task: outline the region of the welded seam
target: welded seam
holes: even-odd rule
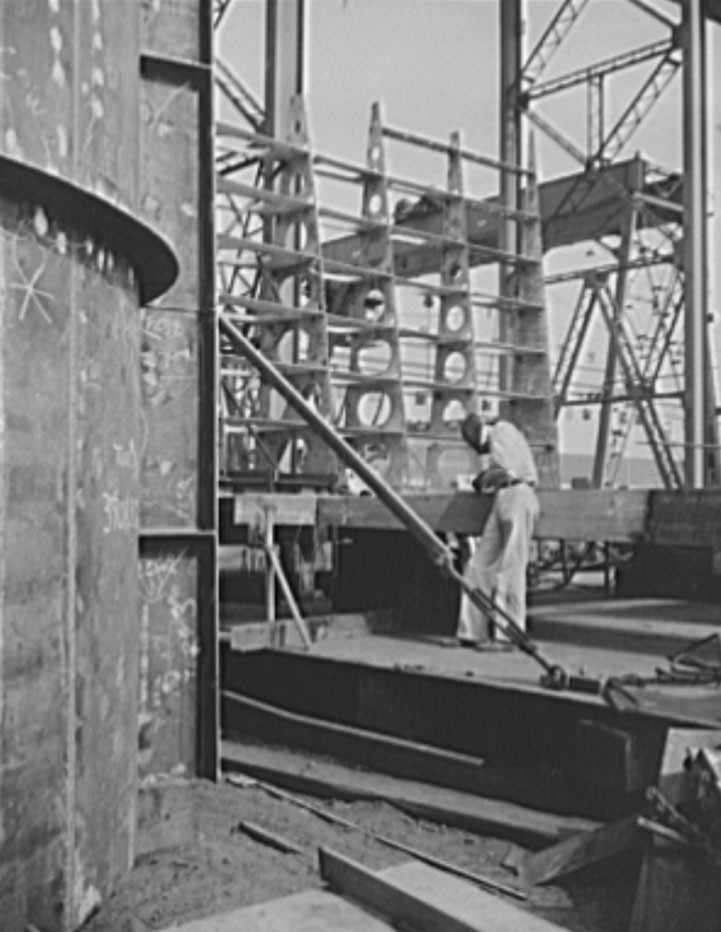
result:
[[[66,858],[66,904],[64,912],[64,924],[67,932],[72,932],[74,907],[75,879],[76,816],[76,775],[77,765],[76,742],[77,716],[76,701],[77,653],[75,613],[76,597],[76,569],[77,553],[76,504],[77,482],[76,452],[76,372],[77,338],[75,309],[76,301],[76,268],[72,266],[70,282],[70,304],[68,330],[68,397],[67,498],[67,570],[66,633],[66,693],[67,697],[66,752]]]
[[[76,379],[77,333],[76,328],[77,266],[71,259],[68,319],[68,427],[66,507],[67,538],[66,656],[66,845],[63,927],[66,932],[73,932],[75,907],[76,787],[77,756],[76,751],[76,736],[77,720],[76,697],[77,652],[75,619],[77,542],[76,517],[77,474],[76,459]],[[73,69],[72,96],[72,171],[74,180],[78,178],[79,158],[80,106],[79,66],[80,47],[80,16],[77,6],[73,12],[73,60],[76,65]]]
[[[4,620],[5,566],[6,510],[6,492],[5,483],[6,461],[5,399],[4,352],[5,343],[4,334],[5,312],[0,312],[0,736],[6,732],[3,725],[4,707],[4,680],[3,676],[4,654]],[[0,308],[8,309],[8,295],[6,285],[5,241],[2,230],[0,230]],[[2,778],[0,774],[0,799],[3,798],[2,787]],[[0,737],[0,749],[3,744]],[[0,754],[0,765],[3,759]]]

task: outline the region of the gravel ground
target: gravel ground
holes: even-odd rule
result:
[[[140,833],[141,846],[161,845],[138,858],[134,870],[123,879],[115,893],[85,925],[83,932],[145,932],[172,927],[186,921],[273,899],[322,884],[317,869],[317,848],[323,844],[376,870],[409,860],[406,855],[389,849],[365,834],[328,823],[284,799],[275,798],[256,786],[243,787],[195,781],[187,783],[174,805],[167,805],[152,827],[152,843]],[[307,800],[344,818],[454,864],[513,886],[514,874],[502,863],[518,846],[497,838],[490,838],[412,818],[384,803]],[[531,888],[525,907],[574,932],[625,932],[638,864],[616,864],[613,874],[586,873],[583,884]],[[237,825],[244,819],[293,841],[303,852],[285,854],[247,836]],[[185,828],[173,833],[171,828],[182,808]]]

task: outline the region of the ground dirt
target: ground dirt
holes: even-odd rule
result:
[[[178,781],[145,789],[141,794],[138,845],[141,852],[132,871],[120,883],[116,891],[84,927],[82,932],[146,932],[168,928],[198,918],[273,899],[323,884],[318,873],[317,849],[321,844],[356,860],[373,870],[407,861],[409,856],[393,851],[363,833],[328,823],[284,799],[275,798],[260,787]],[[512,886],[515,882],[514,874],[502,862],[521,849],[503,839],[484,837],[411,817],[381,802],[349,802],[307,800],[355,823],[459,866]],[[513,902],[574,932],[625,932],[638,873],[637,864],[615,865],[613,874],[586,873],[582,884],[530,888],[527,903]],[[248,837],[237,825],[246,819],[291,841],[304,852],[285,854]]]

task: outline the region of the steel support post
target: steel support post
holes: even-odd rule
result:
[[[702,0],[685,0],[681,28],[681,43],[683,51],[683,119],[684,202],[685,358],[684,433],[685,450],[684,465],[685,484],[689,488],[701,488],[704,484],[704,435],[707,379],[705,369],[707,363],[706,264],[706,223],[705,219],[706,187],[705,169],[706,157],[706,104],[704,20]]]
[[[596,158],[600,161],[605,132],[604,117],[604,78],[602,74],[589,77],[587,84],[587,155],[589,164]]]
[[[269,136],[276,136],[286,128],[289,104],[292,97],[305,91],[305,78],[306,62],[305,47],[306,25],[306,0],[266,0],[265,106],[265,118],[264,133]]]
[[[592,487],[601,488],[603,484],[607,455],[612,411],[612,404],[608,399],[614,395],[614,383],[616,378],[618,357],[615,342],[610,336],[602,391],[604,399],[599,410],[599,419],[595,454],[592,475]],[[626,287],[628,275],[627,268],[630,260],[636,221],[636,210],[632,207],[628,212],[628,216],[619,251],[619,265],[616,277],[614,318],[618,319],[623,315],[625,307]]]
[[[264,134],[273,137],[283,137],[288,131],[291,99],[305,93],[306,61],[305,49],[306,25],[306,0],[266,0],[265,102]],[[297,279],[292,278],[279,287],[280,298],[290,305],[297,306],[300,296]],[[297,466],[297,451],[295,443],[290,445],[291,469],[295,473]],[[292,247],[298,250],[302,247],[300,229],[295,230]],[[297,330],[293,338],[293,360],[297,359],[299,340]],[[266,241],[272,241],[271,224],[268,220],[264,235]],[[265,187],[272,190],[274,186],[272,177],[266,173]],[[295,194],[300,189],[296,185]]]
[[[499,5],[500,45],[500,85],[499,158],[501,162],[519,166],[522,162],[521,123],[521,113],[519,105],[519,94],[521,90],[522,16],[521,0],[505,0]],[[516,211],[520,203],[520,174],[501,170],[500,175],[500,198],[502,206]],[[515,254],[519,248],[518,223],[514,218],[508,216],[499,223],[499,249]],[[501,265],[499,271],[499,293],[502,298],[515,298],[518,291],[514,265]],[[499,340],[503,343],[513,342],[515,321],[515,312],[499,314]],[[512,383],[511,358],[503,357],[499,360],[499,387],[501,391],[509,391]]]

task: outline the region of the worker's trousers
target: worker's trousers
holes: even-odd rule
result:
[[[498,491],[482,535],[478,541],[464,573],[466,581],[479,589],[499,607],[509,614],[520,628],[526,629],[526,573],[534,527],[539,511],[537,496],[533,488],[524,482]],[[480,642],[490,640],[493,633],[493,619],[472,603],[466,594],[462,591],[457,634],[459,639]],[[507,640],[497,628],[495,634],[496,640]]]

